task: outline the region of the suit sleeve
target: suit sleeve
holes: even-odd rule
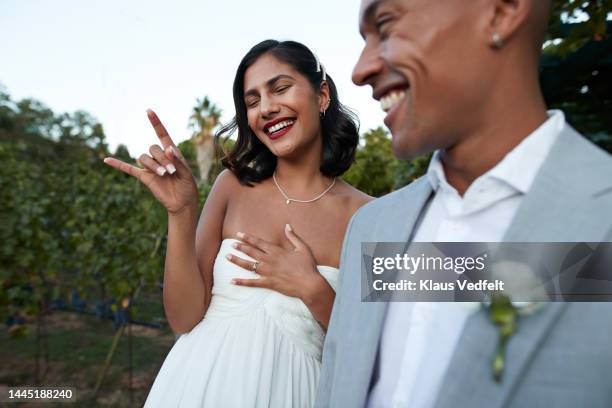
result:
[[[325,408],[330,406],[337,363],[337,349],[342,333],[339,332],[339,326],[341,328],[343,295],[346,280],[353,278],[347,275],[356,272],[348,270],[349,265],[347,259],[350,246],[349,244],[352,237],[353,228],[359,211],[357,211],[350,220],[344,239],[341,253],[338,289],[335,298],[323,350],[321,373],[315,401],[315,408]]]

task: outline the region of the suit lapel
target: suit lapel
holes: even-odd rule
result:
[[[486,313],[481,311],[469,317],[447,372],[435,408],[453,408],[459,406],[473,406],[502,407],[518,384],[527,365],[554,326],[565,307],[566,303],[555,303],[548,305],[536,314],[520,318],[518,331],[509,341],[505,357],[506,366],[501,384],[494,383],[491,364],[498,340],[498,332],[495,326],[489,321]]]
[[[530,190],[525,197],[504,237],[505,242],[593,242],[603,240],[611,225],[598,219],[592,214],[603,214],[606,202],[594,199],[597,194],[612,187],[612,182],[608,179],[612,169],[609,159],[568,126],[551,149]],[[518,385],[533,358],[560,317],[568,303],[549,303],[534,315],[519,317],[519,330],[509,341],[506,352],[506,367],[501,386],[492,380],[490,363],[498,340],[497,328],[489,321],[485,311],[480,311],[468,319],[447,372],[435,408],[448,408],[458,406],[478,406],[486,402],[487,407],[500,407],[505,405]]]
[[[372,227],[372,231],[369,237],[369,242],[408,242],[412,234],[420,215],[432,192],[429,182],[423,177],[402,190],[396,192],[396,198],[389,200],[388,205]],[[352,327],[351,334],[359,338],[355,345],[357,349],[352,352],[354,366],[356,370],[364,369],[371,374],[366,377],[375,380],[373,373],[385,316],[388,305],[386,302],[366,302],[360,300],[357,306],[359,312]],[[362,390],[358,399],[363,406],[367,397],[368,389]],[[372,256],[378,256],[382,249],[377,246]],[[369,278],[368,274],[362,273],[362,276]],[[372,284],[369,281],[361,284]],[[360,266],[364,267],[363,259]],[[361,294],[361,288],[356,288]],[[365,334],[363,328],[368,328]]]
[[[406,189],[402,191],[398,192],[398,197],[391,204],[381,216],[378,223],[373,226],[371,242],[378,242],[383,244],[377,246],[372,254],[363,254],[362,265],[369,264],[373,257],[378,257],[387,255],[384,249],[384,243],[389,242],[405,243],[407,244],[411,241],[416,225],[425,206],[432,193],[432,189],[428,181],[424,177],[412,183],[410,190]],[[371,287],[373,276],[362,270],[362,277],[368,279],[362,283]],[[369,301],[373,300],[373,294],[363,299]],[[396,224],[399,228],[389,226]]]

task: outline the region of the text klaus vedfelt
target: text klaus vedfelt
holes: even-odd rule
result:
[[[422,254],[416,257],[405,254],[397,254],[393,257],[373,257],[372,262],[372,271],[376,276],[390,270],[404,271],[413,275],[419,271],[451,271],[460,276],[465,272],[482,271],[486,268],[485,262],[487,255],[476,257],[454,257],[426,256]],[[385,282],[380,279],[375,279],[372,284],[375,291],[384,290],[399,291],[453,291],[457,289],[464,291],[504,291],[504,282],[498,279],[491,281],[483,279],[474,282],[458,279],[454,282],[437,282],[431,279],[422,279],[417,282],[412,280],[402,279],[396,282]]]

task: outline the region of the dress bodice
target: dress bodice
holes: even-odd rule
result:
[[[259,275],[251,271],[246,270],[228,260],[225,256],[229,253],[248,260],[254,260],[247,255],[232,247],[232,243],[238,241],[233,239],[224,239],[221,244],[219,252],[214,262],[213,271],[214,280],[211,303],[205,316],[205,320],[225,319],[257,313],[264,313],[280,331],[307,352],[320,359],[324,336],[324,332],[305,305],[300,299],[288,296],[266,288],[247,287],[232,284],[231,280],[235,278],[244,279],[257,279]],[[337,268],[321,265],[317,265],[318,271],[328,282],[335,291],[339,272]]]

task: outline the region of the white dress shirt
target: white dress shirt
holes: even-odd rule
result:
[[[434,153],[426,175],[435,192],[424,211],[414,236],[414,242],[500,242],[503,236],[550,149],[566,124],[562,111],[549,111],[549,119],[512,150],[493,168],[475,180],[469,187],[462,198],[447,181],[438,151]],[[369,395],[367,404],[369,408],[393,407],[430,408],[434,406],[445,374],[466,321],[475,308],[474,304],[423,302],[390,302],[383,327],[378,358],[379,376]]]

